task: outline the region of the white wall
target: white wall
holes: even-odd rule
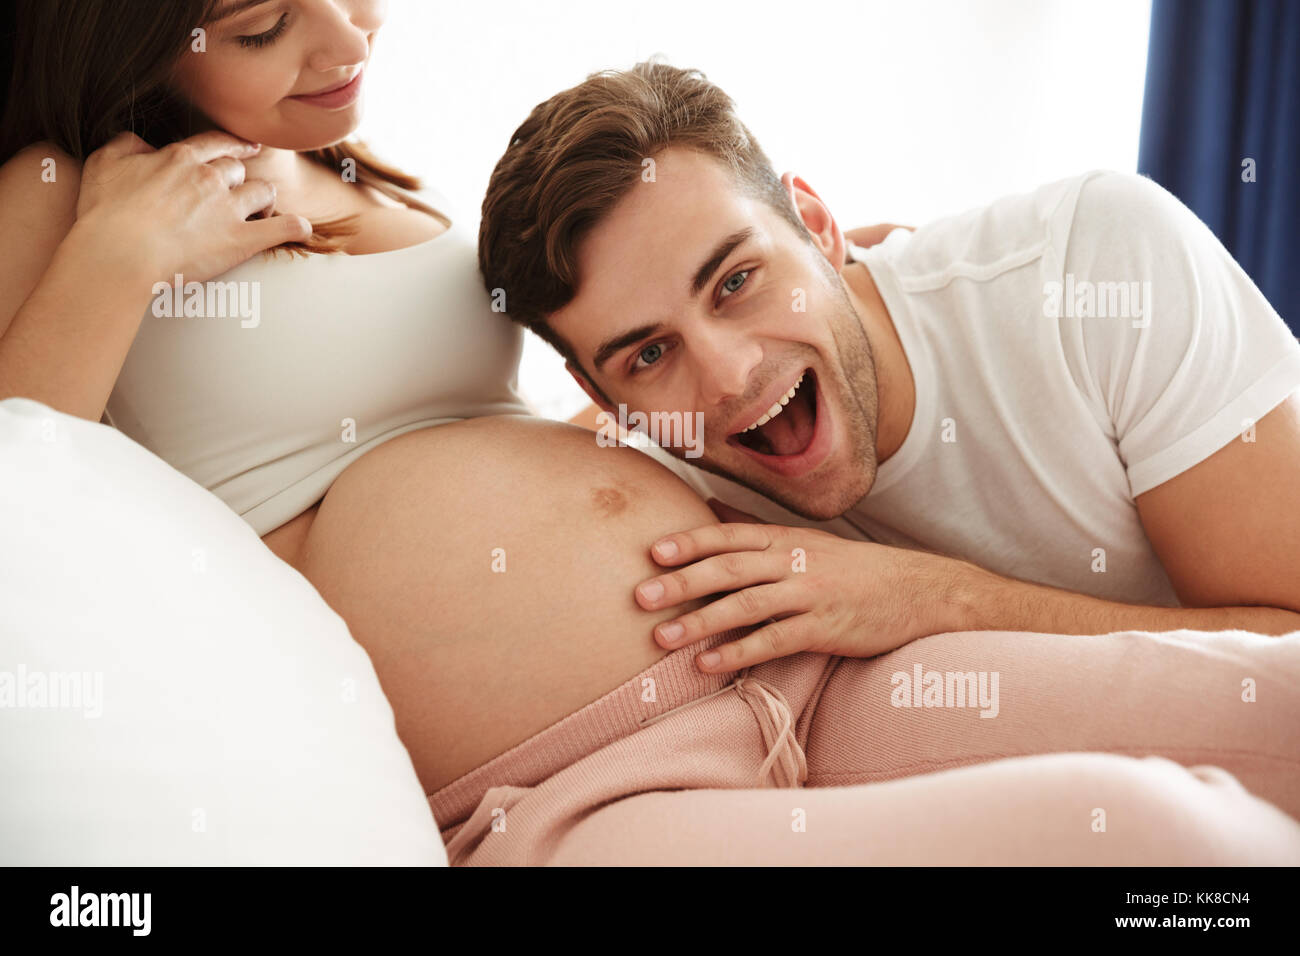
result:
[[[675,65],[700,68],[737,100],[741,115],[780,171],[795,169],[820,193],[845,228],[882,221],[914,224],[1093,167],[1135,170],[1147,44],[1150,0],[802,0],[798,3],[665,0],[619,6],[602,0],[500,0],[454,4],[439,0],[390,0],[389,17],[370,69],[362,135],[386,158],[429,180],[475,221],[491,170],[515,128],[535,104],[597,69],[624,67],[658,52]],[[545,414],[566,418],[587,403],[548,347],[530,335],[519,380],[526,397]]]

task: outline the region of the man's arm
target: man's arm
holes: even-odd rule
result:
[[[1148,535],[1184,607],[1172,608],[1126,604],[1006,577],[949,556],[841,539],[817,530],[750,523],[758,520],[718,502],[710,502],[725,523],[669,536],[674,553],[650,552],[665,572],[638,587],[636,599],[646,609],[659,609],[713,594],[726,596],[654,629],[657,642],[673,649],[734,627],[765,623],[746,637],[717,646],[699,665],[706,671],[731,671],[806,649],[868,657],[930,634],[967,630],[999,630],[1088,635],[1120,631],[1243,630],[1276,635],[1300,630],[1300,392],[1296,392],[1256,423],[1253,435],[1240,436],[1196,465],[1137,497],[1137,506]],[[653,593],[642,590],[653,581],[660,586]]]
[[[1135,498],[1146,533],[1185,606],[1265,605],[1300,612],[1300,391],[1296,391],[1241,435],[1197,465]]]
[[[1005,630],[1087,635],[1134,630],[1155,632],[1173,630],[1243,630],[1278,636],[1300,630],[1300,612],[1275,607],[1245,606],[1170,608],[1123,604],[1063,590],[1002,577],[964,562],[963,569],[952,569],[954,584],[946,613],[933,633],[966,630]]]
[[[654,627],[654,640],[671,651],[733,628],[760,625],[742,638],[721,644],[696,659],[705,672],[730,672],[803,650],[855,657],[872,657],[931,634],[970,630],[996,630],[1088,635],[1121,631],[1242,630],[1275,635],[1300,631],[1300,613],[1288,607],[1245,605],[1171,608],[1124,604],[1047,586],[1006,578],[965,561],[941,555],[839,538],[818,530],[748,523],[715,524],[667,536],[651,548],[651,556],[666,570],[637,586],[635,597],[642,608],[655,611],[699,598],[715,597],[709,604]],[[671,542],[671,553],[660,550]]]
[[[1298,391],[1258,422],[1252,434],[1247,432],[1192,468],[1137,497],[1136,504],[1146,532],[1184,607],[1174,609],[1128,605],[1005,578],[968,565],[961,573],[945,623],[952,629],[997,629],[1089,634],[1120,630],[1241,629],[1277,635],[1300,629],[1300,395]]]
[[[1273,607],[1238,606],[1203,608],[1165,608],[1122,604],[1035,584],[1006,579],[971,565],[960,575],[962,596],[947,625],[934,631],[987,630],[1028,631],[1083,635],[1103,634],[1117,631],[1222,630],[1242,630],[1278,636],[1300,630],[1300,613]]]

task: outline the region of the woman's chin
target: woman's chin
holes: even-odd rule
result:
[[[337,114],[330,123],[317,125],[311,129],[281,129],[242,130],[237,127],[227,127],[227,131],[248,141],[260,143],[264,147],[302,152],[321,150],[344,143],[352,137],[360,127],[361,112],[359,104],[352,109]]]

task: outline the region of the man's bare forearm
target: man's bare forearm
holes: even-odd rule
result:
[[[1300,613],[1276,607],[1248,606],[1198,608],[1174,608],[1124,604],[1043,585],[1006,578],[963,561],[941,558],[945,564],[941,576],[947,579],[941,589],[939,613],[936,626],[943,631],[976,630],[1032,631],[1084,635],[1121,631],[1218,630],[1238,629],[1274,635],[1300,631]]]

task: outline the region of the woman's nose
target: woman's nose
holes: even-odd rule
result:
[[[365,62],[369,53],[369,37],[382,23],[382,4],[367,0],[352,2],[345,0],[336,0],[323,5],[323,16],[318,29],[316,46],[308,60],[309,67],[318,72],[327,72]]]

